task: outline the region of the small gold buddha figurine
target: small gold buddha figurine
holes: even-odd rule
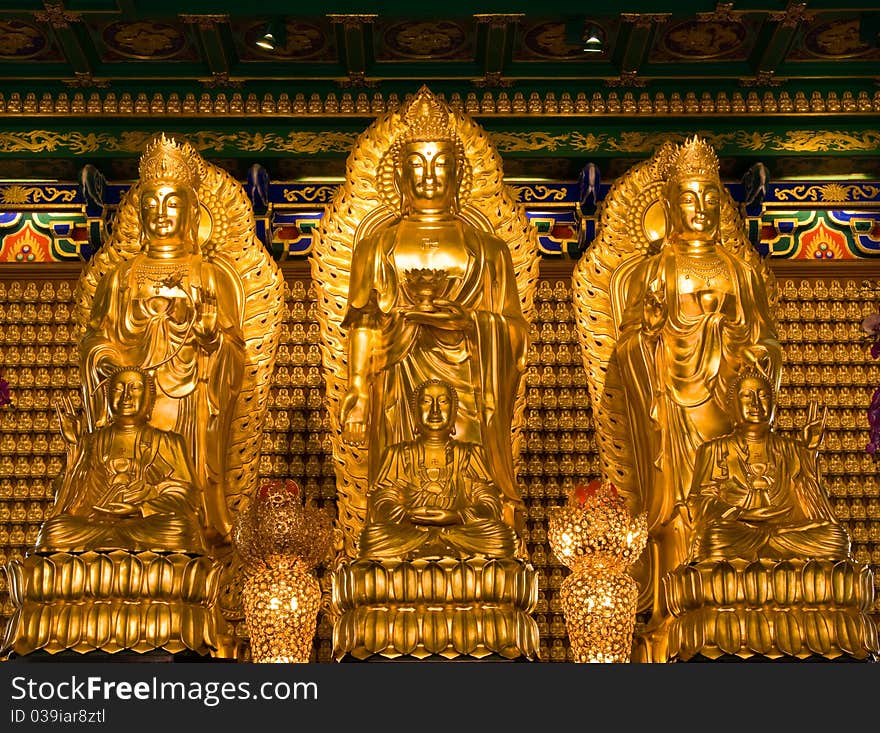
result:
[[[22,294],[21,299],[27,303],[33,303],[39,300],[39,293],[35,281],[29,281],[26,285]]]
[[[398,559],[431,556],[463,556],[514,557],[516,537],[512,527],[502,521],[502,502],[500,490],[494,483],[480,445],[455,440],[452,435],[458,409],[457,392],[450,384],[432,378],[418,385],[414,393],[412,410],[417,422],[418,435],[414,440],[390,445],[385,452],[377,476],[368,496],[367,520],[359,542],[359,557],[374,559]]]
[[[63,434],[68,444],[68,467],[49,517],[40,530],[35,548],[42,551],[80,551],[98,549],[112,549],[201,552],[204,546],[195,507],[198,500],[192,467],[181,434],[156,429],[148,423],[155,401],[155,384],[151,376],[138,368],[126,367],[111,373],[104,385],[108,415],[107,423],[93,432],[86,432],[84,417],[75,415],[69,402],[58,412]]]
[[[850,557],[850,537],[836,518],[821,481],[817,461],[817,451],[822,439],[825,423],[816,403],[811,404],[806,425],[799,440],[778,435],[772,428],[775,405],[774,385],[760,370],[746,368],[731,386],[728,403],[736,426],[730,434],[706,442],[697,451],[693,483],[688,502],[694,517],[694,541],[691,553],[691,560],[770,559],[779,560],[792,558],[843,559]]]

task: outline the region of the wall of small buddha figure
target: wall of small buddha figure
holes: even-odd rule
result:
[[[777,314],[786,357],[776,427],[783,432],[796,431],[803,425],[811,398],[828,406],[827,430],[820,461],[835,510],[851,532],[856,560],[871,564],[880,581],[880,476],[873,458],[864,451],[869,436],[865,412],[875,386],[880,384],[880,361],[874,362],[860,328],[863,317],[878,310],[878,293],[852,278],[782,277],[778,278],[783,296]],[[13,404],[0,408],[0,564],[23,556],[33,542],[53,495],[53,480],[63,471],[65,450],[53,408],[66,396],[80,404],[76,330],[70,318],[75,276],[5,277],[0,272],[0,373],[9,383]],[[547,514],[577,483],[597,477],[599,469],[588,391],[572,314],[570,275],[561,261],[544,268],[537,292],[526,379],[526,401],[519,475],[528,509],[528,549],[541,577],[539,603],[535,613],[541,635],[541,658],[549,662],[571,659],[558,587],[568,571],[555,559],[547,541]],[[328,416],[324,406],[316,306],[310,283],[302,268],[287,272],[286,314],[263,439],[260,475],[266,478],[293,478],[321,505],[333,504],[335,492],[334,468],[330,453]],[[332,628],[322,614],[315,639],[313,660],[330,662]],[[11,615],[5,577],[0,574],[0,624]],[[228,616],[235,635],[247,637],[242,615]],[[235,588],[227,588],[227,605],[235,605]],[[880,615],[880,587],[875,612]]]

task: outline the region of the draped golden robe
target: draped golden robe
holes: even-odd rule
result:
[[[132,456],[122,464],[111,459],[117,428],[112,425],[104,426],[84,438],[75,462],[66,473],[50,516],[41,528],[36,545],[38,550],[73,551],[113,549],[198,552],[204,545],[195,509],[197,499],[191,467],[181,436],[156,429],[146,423],[138,428]],[[137,506],[137,514],[120,516],[95,510],[125,499],[125,493],[140,491],[144,496],[133,503]]]
[[[359,552],[361,557],[373,559],[401,559],[429,555],[455,555],[464,556],[480,554],[490,557],[513,557],[516,543],[514,530],[502,521],[502,504],[499,491],[493,484],[479,446],[452,440],[448,443],[446,465],[441,467],[425,467],[422,447],[416,441],[391,446],[386,452],[375,483],[369,494],[367,521],[360,537]],[[408,511],[424,507],[438,508],[460,513],[461,522],[442,526],[430,526],[413,523],[408,517]]]
[[[455,438],[480,445],[485,453],[491,478],[506,499],[505,520],[513,524],[513,511],[522,504],[515,478],[510,434],[516,393],[520,376],[524,370],[528,326],[522,313],[511,256],[505,242],[460,220],[458,225],[468,254],[463,278],[451,280],[444,298],[457,302],[469,316],[472,328],[456,332],[406,321],[400,312],[415,306],[402,284],[402,274],[395,269],[394,252],[400,228],[391,226],[357,243],[353,254],[347,312],[343,322],[345,328],[372,328],[379,333],[368,380],[370,404],[368,420],[369,474],[370,486],[377,480],[383,453],[391,445],[414,440],[414,422],[409,401],[417,385],[429,378],[441,379],[456,389],[459,401]]]
[[[690,501],[695,521],[694,542],[691,555],[693,560],[727,560],[739,558],[750,560],[765,558],[778,560],[794,558],[840,560],[850,556],[850,540],[844,527],[837,521],[819,478],[815,455],[799,442],[769,432],[766,438],[768,455],[773,457],[767,472],[770,476],[768,502],[773,512],[767,519],[749,519],[747,514],[740,516],[736,510],[749,504],[749,453],[735,433],[715,439],[703,445],[697,455]]]
[[[98,388],[110,365],[131,366],[153,370],[158,391],[150,422],[159,429],[172,431],[184,437],[208,523],[222,534],[231,526],[225,496],[226,460],[233,407],[242,383],[244,364],[244,345],[241,323],[240,285],[233,273],[195,254],[178,260],[160,261],[163,266],[180,266],[172,283],[146,279],[137,270],[157,263],[141,254],[121,264],[98,284],[89,319],[80,347],[80,361],[89,412],[96,428],[106,419],[103,391]],[[217,296],[217,335],[209,342],[201,341],[194,331],[203,303],[202,293],[207,288]]]
[[[685,503],[693,475],[694,455],[702,443],[730,432],[733,426],[725,408],[727,388],[743,361],[743,348],[759,344],[766,348],[771,362],[771,380],[777,384],[782,355],[763,282],[748,264],[717,245],[716,250],[726,267],[726,289],[703,291],[697,295],[707,306],[698,316],[685,311],[683,305],[686,295],[679,292],[678,255],[667,241],[657,254],[645,260],[625,263],[612,277],[612,289],[620,317],[616,350],[608,369],[617,369],[626,395],[629,427],[635,451],[638,495],[635,507],[648,513],[649,530],[666,524],[675,515],[675,507]],[[643,316],[647,288],[658,281],[668,307],[668,316],[659,333],[652,336]]]

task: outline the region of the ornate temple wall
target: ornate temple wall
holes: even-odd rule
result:
[[[777,314],[786,357],[777,422],[779,430],[795,431],[803,424],[811,398],[828,405],[827,431],[820,461],[835,510],[852,535],[856,560],[871,564],[880,581],[880,477],[877,464],[865,450],[868,437],[866,409],[876,385],[880,384],[880,362],[872,359],[860,324],[866,315],[877,312],[880,293],[869,285],[880,273],[871,263],[806,262],[780,262],[775,268],[783,296]],[[71,320],[70,304],[79,266],[59,263],[50,267],[6,265],[0,272],[0,373],[9,383],[13,404],[0,408],[0,564],[20,556],[32,545],[53,495],[52,480],[62,472],[65,448],[53,409],[65,396],[80,404],[76,330]],[[571,303],[571,259],[543,261],[527,376],[527,401],[519,474],[528,506],[528,540],[531,559],[541,573],[540,600],[536,615],[541,634],[542,659],[563,662],[570,656],[558,588],[568,570],[556,561],[547,542],[547,510],[563,501],[569,487],[598,476],[598,462],[585,377],[576,340]],[[288,286],[285,325],[271,392],[260,467],[262,477],[294,477],[308,494],[324,504],[334,502],[335,483],[323,397],[315,302],[307,267],[301,262],[283,266]],[[314,660],[330,661],[332,627],[322,614],[314,644]],[[11,614],[5,578],[0,574],[0,623]],[[237,608],[236,588],[226,588],[222,600],[226,609]],[[227,612],[237,635],[247,636],[241,615]],[[880,591],[874,612],[880,617]]]

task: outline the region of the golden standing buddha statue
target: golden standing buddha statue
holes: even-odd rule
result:
[[[337,462],[338,520],[342,542],[334,573],[335,656],[471,656],[534,657],[538,634],[529,613],[537,594],[536,574],[525,558],[523,503],[513,468],[525,398],[522,381],[538,263],[535,231],[503,181],[500,158],[483,130],[423,87],[399,110],[381,117],[363,133],[348,160],[347,176],[316,232],[311,274],[316,284],[334,457]],[[457,397],[457,407],[446,416],[454,428],[454,442],[445,427],[426,425],[426,390],[433,401]],[[426,573],[438,579],[430,596],[417,596],[408,578]],[[486,597],[478,596],[486,566],[506,579]],[[437,450],[437,466],[420,467],[427,446]],[[415,636],[404,630],[414,624],[420,629]],[[420,391],[420,384],[445,384]]]
[[[346,442],[368,447],[368,481],[375,482],[386,447],[415,438],[417,421],[410,408],[416,386],[427,379],[439,378],[451,385],[459,396],[456,433],[460,440],[484,446],[493,479],[505,497],[505,518],[511,525],[522,504],[514,473],[510,435],[514,404],[525,361],[528,326],[522,312],[515,271],[507,244],[492,233],[481,230],[458,215],[456,202],[467,171],[467,160],[448,119],[434,97],[421,93],[404,112],[404,129],[389,152],[401,201],[401,219],[354,244],[347,311],[342,326],[348,329],[349,388],[342,401],[340,421]]]

